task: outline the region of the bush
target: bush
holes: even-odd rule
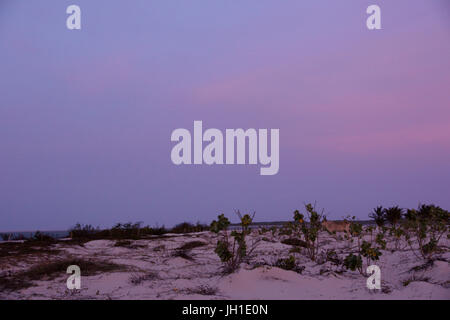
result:
[[[189,253],[189,251],[195,248],[201,247],[206,245],[206,243],[201,241],[192,241],[184,244],[175,250],[175,251],[172,255],[172,256],[177,257],[179,257],[192,261],[194,260],[192,256]]]
[[[362,259],[361,255],[355,255],[351,253],[344,259],[344,266],[348,269],[352,270],[353,271],[357,270],[362,274],[363,274],[362,263]]]
[[[56,240],[52,237],[48,235],[46,235],[39,231],[36,231],[33,236],[29,239],[27,239],[27,241],[38,242],[50,243],[54,243],[55,241]]]
[[[127,223],[121,224],[123,223],[118,223],[112,228],[110,230],[111,237],[115,239],[138,239],[143,235],[141,232],[141,226],[142,222],[133,223],[129,222]]]
[[[382,254],[379,249],[380,248],[374,247],[373,247],[371,243],[364,241],[363,242],[360,251],[362,256],[366,258],[366,260],[367,266],[371,265],[372,260],[373,261],[377,261]]]
[[[171,229],[166,229],[164,226],[160,227],[152,227],[148,226],[142,227],[142,222],[134,223],[129,222],[125,223],[118,223],[111,228],[101,230],[97,227],[96,229],[90,225],[86,225],[76,224],[73,228],[69,230],[70,236],[72,239],[88,241],[90,240],[105,239],[113,239],[117,240],[124,239],[131,239],[136,240],[149,237],[147,236],[157,236],[169,233],[188,233],[205,231],[209,229],[209,226],[198,223],[194,225],[187,222],[185,222],[178,224]]]
[[[293,232],[295,228],[293,223],[291,222],[286,222],[288,223],[284,224],[282,228],[280,228],[279,232],[279,236],[292,236]],[[273,234],[274,236],[274,233]]]
[[[369,242],[363,240],[361,244],[363,229],[362,224],[355,221],[356,217],[353,217],[350,226],[350,235],[357,238],[357,247],[358,251],[354,253],[353,252],[346,256],[344,260],[344,266],[345,268],[353,271],[358,270],[362,275],[366,276],[363,266],[363,256],[366,261],[366,267],[372,264],[372,261],[379,260],[379,258],[382,254],[378,247],[374,246],[373,239]],[[382,237],[378,233],[377,238],[379,241],[375,241],[375,244],[379,244],[385,242]]]
[[[395,250],[399,250],[400,248],[400,243],[402,236],[406,235],[405,234],[404,229],[400,226],[395,227],[393,226],[390,230],[390,237],[391,235],[394,239],[394,246]]]
[[[82,225],[78,222],[74,227],[69,230],[69,234],[71,238],[88,238],[94,234],[99,231],[99,228],[95,228],[91,225]]]
[[[209,230],[209,227],[206,225],[200,224],[198,221],[196,225],[186,222],[184,222],[177,225],[170,230],[171,233],[187,233],[200,232]]]
[[[285,270],[297,272],[297,273],[301,274],[305,268],[305,266],[298,266],[296,262],[295,257],[292,255],[291,254],[288,258],[282,259],[278,259],[275,265],[277,267]]]
[[[305,206],[307,218],[310,221],[305,221],[305,215],[301,213],[297,210],[294,213],[294,222],[292,225],[293,233],[299,237],[303,236],[306,246],[308,256],[313,262],[316,257],[319,250],[319,233],[322,227],[323,215],[323,210],[321,214],[316,211],[315,207],[310,204],[306,204]]]
[[[246,236],[251,233],[249,227],[253,220],[255,213],[251,216],[248,214],[242,215],[238,210],[236,213],[240,220],[240,224],[241,228],[240,231],[232,231],[230,235],[233,237],[233,241],[229,239],[227,229],[230,223],[228,219],[222,214],[218,216],[218,221],[214,220],[211,224],[210,229],[213,232],[218,234],[219,238],[217,242],[215,252],[219,257],[224,265],[224,272],[229,273],[234,272],[247,255],[253,251],[256,243],[254,243],[250,251],[247,250]]]
[[[330,262],[334,265],[338,266],[342,264],[342,262],[335,250],[329,249],[326,252],[326,260]]]
[[[201,286],[194,288],[190,288],[183,290],[188,294],[193,294],[209,296],[216,295],[218,291],[218,289],[214,287],[210,287],[206,285],[201,285]]]
[[[180,247],[177,249],[182,250],[191,250],[195,248],[201,247],[206,245],[206,243],[201,241],[191,241],[184,244]]]
[[[413,252],[420,252],[416,255],[429,260],[438,250],[439,242],[443,235],[448,232],[450,221],[450,213],[447,211],[435,205],[419,205],[418,209],[407,210],[407,214],[405,216],[406,220],[404,225],[405,231],[403,234],[408,244]],[[414,239],[417,241],[418,248],[414,249],[412,244]]]
[[[278,259],[275,265],[280,268],[286,270],[293,270],[296,266],[295,256],[291,255],[289,257],[285,259]]]
[[[164,226],[152,228],[148,226],[142,227],[141,228],[142,222],[133,223],[130,222],[126,223],[118,223],[111,228],[101,230],[97,227],[96,229],[90,225],[82,225],[78,223],[76,226],[69,230],[70,235],[73,240],[77,240],[86,241],[102,239],[111,239],[118,240],[131,239],[136,240],[144,238],[154,235],[162,235],[169,232]]]
[[[384,234],[385,233],[381,232],[377,234],[376,237],[375,241],[378,246],[385,251],[387,243],[384,239]]]
[[[304,247],[305,248],[307,247],[307,243],[304,241],[300,239],[294,238],[289,238],[281,241],[281,243],[288,245],[300,247]]]
[[[230,224],[229,220],[223,215],[225,214],[220,214],[217,221],[215,220],[213,220],[210,226],[210,231],[211,231],[215,233],[219,233],[219,232],[227,229]]]
[[[142,282],[155,280],[159,279],[159,277],[157,273],[153,272],[146,272],[148,273],[141,274],[135,273],[130,276],[129,281],[134,285],[138,285],[142,283]]]

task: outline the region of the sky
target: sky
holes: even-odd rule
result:
[[[183,221],[208,223],[222,212],[235,221],[234,211],[256,212],[255,221],[291,220],[293,211],[309,201],[324,209],[328,219],[339,219],[349,214],[364,220],[376,205],[414,207],[421,203],[434,203],[450,210],[450,3],[445,0],[351,0],[347,1],[251,0],[242,1],[82,0],[0,0],[0,230],[65,230],[78,222],[106,228],[118,222],[141,221],[145,224],[170,226]],[[193,130],[193,120],[203,120],[203,128],[278,128],[280,132],[280,170],[275,176],[260,176],[259,166],[175,165],[171,162],[171,132],[179,127]],[[381,7],[382,30],[367,30],[366,7],[375,3]],[[68,30],[66,8],[72,4],[80,5],[82,15],[82,30]]]

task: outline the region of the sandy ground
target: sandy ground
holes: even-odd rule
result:
[[[232,274],[224,275],[221,268],[221,263],[214,251],[216,240],[216,234],[205,232],[180,235],[171,234],[161,238],[131,241],[131,247],[118,247],[115,240],[97,240],[78,245],[59,243],[53,246],[62,251],[55,257],[40,255],[17,259],[13,257],[0,258],[0,275],[11,274],[51,259],[61,259],[72,257],[97,261],[107,261],[126,266],[125,270],[84,277],[81,269],[81,290],[68,290],[66,286],[67,275],[64,270],[55,279],[34,281],[34,286],[17,291],[7,292],[0,292],[0,299],[353,299],[450,299],[450,256],[448,239],[441,240],[440,244],[444,249],[431,264],[416,256],[407,248],[395,251],[383,250],[380,260],[375,263],[381,270],[382,290],[368,290],[366,284],[366,278],[357,272],[349,271],[340,272],[340,268],[320,258],[314,263],[303,253],[290,253],[292,246],[279,242],[283,237],[273,236],[270,232],[260,236],[255,230],[249,238],[249,242],[260,240],[257,247],[247,262],[242,264],[239,270]],[[332,248],[343,258],[355,245],[346,240],[337,240],[336,236],[321,232],[321,246],[324,250]],[[287,271],[273,266],[279,258],[285,258],[292,254],[296,257],[297,265],[305,267],[301,274],[293,271]],[[200,241],[206,245],[186,251],[187,257],[176,256],[177,249],[187,242]],[[388,249],[393,247],[394,243],[388,243]]]

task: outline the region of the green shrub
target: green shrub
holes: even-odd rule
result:
[[[178,224],[170,230],[170,233],[189,233],[206,231],[210,228],[208,226],[200,223],[198,221],[196,225],[195,225],[188,222],[185,222]]]
[[[276,266],[282,269],[287,270],[292,270],[296,268],[296,264],[295,257],[292,255],[288,256],[290,257],[284,259],[280,259],[276,262]]]
[[[224,214],[220,214],[217,221],[215,220],[213,220],[210,226],[210,231],[216,233],[218,233],[227,229],[230,224],[229,220],[225,216]]]
[[[404,229],[403,230],[402,226],[395,226],[397,227],[392,226],[392,227],[390,230],[390,234],[394,239],[394,243],[395,250],[398,250],[399,248],[400,242],[402,238],[405,234]]]
[[[326,252],[326,260],[331,262],[334,265],[338,266],[342,264],[342,262],[335,250],[329,249]]]
[[[276,263],[275,262],[275,266],[284,270],[293,271],[301,274],[305,268],[304,266],[298,266],[296,262],[295,257],[292,255],[291,254],[288,258],[284,258],[278,259]]]
[[[247,214],[243,215],[238,211],[236,213],[240,220],[240,231],[233,230],[230,234],[233,239],[229,239],[227,229],[230,223],[228,219],[222,214],[218,216],[218,220],[215,220],[211,223],[210,230],[211,231],[219,235],[219,238],[216,245],[215,252],[219,257],[224,266],[224,272],[229,273],[234,272],[239,266],[248,253],[247,248],[246,237],[251,231],[249,227],[253,220],[255,213],[251,216]],[[253,247],[251,251],[255,248]]]
[[[380,248],[374,247],[372,247],[372,244],[368,242],[364,241],[363,242],[361,245],[361,249],[360,251],[362,256],[366,258],[367,260],[367,266],[371,265],[371,262],[374,261],[379,260],[379,258],[382,254],[379,249]]]
[[[384,234],[385,233],[381,232],[376,235],[376,239],[375,240],[376,244],[378,244],[381,249],[385,250],[386,248],[387,243],[384,239]]]
[[[450,212],[434,205],[419,205],[418,210],[412,209],[408,210],[405,216],[406,220],[404,224],[404,231],[403,235],[411,249],[416,255],[428,260],[438,251],[440,240],[444,234],[448,233],[450,221]],[[415,240],[418,246],[418,249],[413,248],[413,240]]]
[[[352,270],[353,271],[357,270],[362,274],[363,274],[362,263],[362,259],[361,255],[355,255],[351,253],[344,259],[344,266],[348,269]]]
[[[305,215],[299,212],[298,210],[294,211],[294,222],[292,225],[293,234],[304,238],[307,255],[311,260],[315,261],[317,254],[319,250],[319,234],[322,228],[323,215],[323,211],[319,214],[313,205],[307,203],[305,206],[306,214],[306,218],[310,221],[305,221]]]
[[[373,239],[369,242],[364,240],[362,241],[363,232],[363,228],[362,224],[355,221],[356,217],[352,217],[352,220],[350,226],[350,233],[351,237],[357,239],[357,247],[358,251],[350,253],[344,260],[344,267],[353,271],[358,270],[361,274],[365,276],[366,274],[363,267],[363,256],[366,261],[366,267],[372,264],[372,260],[373,261],[379,260],[379,258],[382,254],[378,247],[374,246]],[[379,232],[375,241],[375,244],[386,244]]]

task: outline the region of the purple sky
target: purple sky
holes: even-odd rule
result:
[[[447,0],[400,0],[304,1],[292,0],[200,1],[0,0],[0,230],[66,229],[77,222],[105,226],[118,222],[142,221],[146,224],[172,225],[180,221],[209,222],[221,212],[234,219],[234,209],[257,211],[256,220],[291,220],[293,211],[306,202],[318,202],[332,220],[350,214],[364,219],[375,205],[414,207],[420,202],[432,202],[449,209],[450,203],[450,5]],[[192,129],[194,120],[202,120],[204,128],[280,128],[280,172],[274,176],[259,176],[259,166],[174,166],[170,159],[170,133],[177,128]],[[366,6],[377,3],[382,9],[382,31],[369,31],[365,26]],[[66,6],[77,3],[82,8],[82,31],[66,30]]]

